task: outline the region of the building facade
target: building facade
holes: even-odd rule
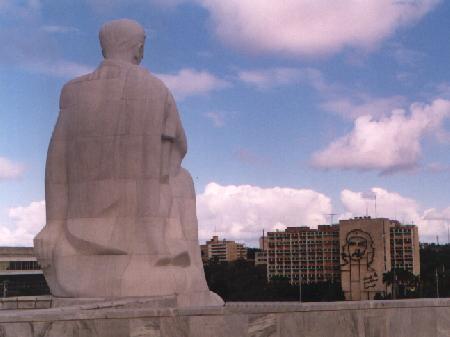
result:
[[[339,224],[341,255],[341,284],[346,300],[366,300],[373,299],[377,293],[382,294],[386,293],[386,287],[383,281],[383,274],[391,270],[390,239],[390,233],[391,221],[388,219],[372,219],[369,217],[358,217],[358,218],[346,220],[341,220]]]
[[[256,252],[255,253],[255,266],[263,266],[267,265],[267,261],[268,253],[267,255],[268,245],[267,236],[264,235],[259,238],[259,247],[260,251]]]
[[[417,227],[413,225],[402,225],[397,221],[384,218],[359,217],[348,220],[341,220],[337,225],[322,225],[315,229],[307,227],[288,227],[285,231],[267,232],[267,274],[268,280],[276,276],[281,276],[289,279],[292,284],[298,284],[299,280],[303,283],[314,283],[328,281],[341,283],[346,300],[356,300],[373,299],[377,294],[385,295],[391,291],[383,282],[383,274],[394,268],[407,270],[416,275],[420,274],[419,240]]]
[[[268,257],[267,250],[263,250],[255,253],[255,266],[263,265],[267,265],[267,259]]]
[[[308,227],[289,227],[283,232],[279,231],[275,232],[267,232],[267,239],[268,246],[267,255],[267,276],[269,280],[275,276],[282,276],[288,278],[292,284],[298,284],[299,280],[303,283],[312,283],[326,281],[334,281],[339,280],[340,276],[339,271],[339,235],[338,226],[321,225],[316,230]]]
[[[207,241],[205,244],[200,246],[201,250],[202,260],[205,262],[212,259],[216,260],[219,262],[229,262],[234,261],[238,259],[246,259],[247,255],[247,249],[244,244],[237,243],[234,241],[224,240],[219,240],[219,236],[213,236],[211,240]]]
[[[418,228],[413,225],[402,225],[396,221],[391,221],[390,236],[391,264],[393,268],[402,269],[409,271],[415,275],[420,275],[420,248],[418,236]]]
[[[49,290],[41,269],[37,261],[32,247],[0,247],[0,296],[4,297],[30,295],[40,295],[49,294]]]

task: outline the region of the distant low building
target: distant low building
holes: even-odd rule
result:
[[[0,296],[4,297],[30,295],[40,295],[49,294],[49,289],[46,282],[39,264],[37,261],[32,247],[0,247]]]
[[[260,251],[255,253],[255,266],[262,265],[267,265],[267,259],[268,255],[267,251]]]
[[[267,265],[267,261],[268,253],[267,255],[268,245],[268,241],[267,236],[264,235],[259,238],[259,247],[260,251],[256,252],[255,255],[255,266],[262,265]]]
[[[229,262],[234,261],[238,259],[247,259],[247,249],[244,244],[236,243],[235,241],[231,241],[224,239],[220,241],[218,236],[213,236],[211,240],[207,241],[205,244],[200,246],[201,249],[202,259],[205,262],[209,260],[214,259],[220,262]]]

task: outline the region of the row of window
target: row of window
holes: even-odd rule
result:
[[[320,273],[316,273],[318,274],[310,274],[308,275],[302,274],[301,277],[303,280],[310,280],[326,278],[329,279],[333,278],[338,279],[340,278],[340,274],[338,273],[330,274],[332,273],[324,273],[326,274]],[[271,277],[276,276],[281,276],[290,277],[291,275],[290,273],[286,273],[284,274],[274,274],[270,275]],[[294,279],[298,279],[299,277],[298,273],[293,273],[292,276]]]
[[[37,270],[41,269],[39,263],[36,261],[2,261],[4,262],[0,262],[0,270]]]
[[[311,242],[319,242],[330,243],[334,243],[338,244],[340,239],[336,238],[326,238],[318,237],[316,238],[288,238],[284,239],[274,238],[269,238],[268,242],[270,243],[277,242],[277,243],[282,242],[286,244],[293,243],[297,243],[302,242],[300,243]]]
[[[412,229],[404,228],[400,229],[396,228],[395,229],[391,228],[390,233],[393,234],[409,234],[409,235],[411,234],[413,230]]]
[[[339,253],[338,249],[310,249],[306,250],[300,250],[300,252],[297,250],[271,250],[269,251],[269,255],[279,254],[280,255],[307,255],[306,253],[308,253],[308,255],[314,255],[316,253],[321,253],[319,254],[326,253]]]
[[[405,243],[410,244],[411,244],[412,240],[410,239],[395,239],[396,246],[397,245]],[[391,246],[394,242],[394,240],[392,239],[390,240]]]
[[[312,271],[321,270],[338,270],[340,269],[335,266],[329,266],[324,268],[323,266],[310,267],[306,266],[302,266],[301,268],[300,266],[300,270],[314,270]],[[293,270],[299,270],[299,267],[297,266],[292,266],[292,268],[282,268],[278,266],[276,268],[273,266],[269,266],[269,271],[272,272],[279,271],[277,272],[282,272],[283,270],[286,272],[292,269]]]
[[[268,233],[268,238],[270,239],[274,238],[283,239],[287,239],[299,237],[328,237],[326,236],[333,237],[338,237],[340,233],[336,232],[303,232],[299,233],[281,234],[276,234]]]
[[[326,257],[308,258],[303,258],[293,257],[283,258],[277,257],[276,259],[272,256],[268,258],[270,262],[275,261],[280,262],[287,261],[285,262],[294,261],[299,261],[299,260],[304,262],[327,261],[337,261],[341,258],[337,256],[330,257]]]

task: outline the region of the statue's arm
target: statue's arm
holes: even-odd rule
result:
[[[46,205],[46,210],[47,224],[56,221],[62,221],[66,219],[67,213],[67,183],[65,179],[66,171],[66,164],[64,158],[66,145],[64,141],[52,139],[49,145],[46,166],[46,181],[45,185]]]
[[[52,264],[53,252],[63,230],[66,221],[68,204],[67,185],[66,152],[66,141],[64,135],[65,131],[64,124],[63,109],[61,109],[48,149],[45,172],[45,188],[46,210],[46,225],[38,234],[34,240],[34,248],[36,256],[42,268],[46,273],[46,279],[55,287],[57,283],[54,277],[53,272],[49,269]]]
[[[169,136],[173,137],[173,142],[176,148],[180,153],[183,158],[187,151],[187,141],[184,129],[182,125],[179,113],[174,99],[171,93],[169,92],[167,97],[165,110],[166,112],[166,116],[165,129],[164,133]]]
[[[168,91],[165,107],[164,130],[163,128],[162,142],[163,160],[167,160],[168,164],[163,164],[163,167],[167,167],[170,171],[171,176],[177,175],[181,166],[181,162],[187,151],[187,140],[176,105],[172,94]]]
[[[52,136],[48,149],[45,173],[45,181],[46,207],[47,225],[53,226],[55,223],[60,225],[67,219],[68,201],[67,170],[67,121],[65,102],[65,90],[63,89],[60,100],[60,111]]]

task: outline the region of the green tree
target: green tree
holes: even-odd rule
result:
[[[421,267],[420,293],[421,297],[437,297],[437,290],[439,290],[439,297],[450,297],[450,245],[441,245],[432,244],[421,247],[420,251]]]
[[[395,292],[395,298],[417,297],[417,292],[419,284],[419,277],[418,277],[409,271],[401,268],[394,268],[389,271],[383,274],[383,283],[387,286],[392,286],[393,292]]]
[[[268,283],[266,266],[255,266],[253,262],[242,260],[233,261],[228,263],[210,260],[204,267],[207,281],[210,289],[218,294],[226,301],[299,301],[300,290],[298,284],[291,284],[290,279],[284,276],[274,276]],[[343,294],[340,283],[323,282],[312,284],[302,284],[302,301],[330,301],[343,300]]]

